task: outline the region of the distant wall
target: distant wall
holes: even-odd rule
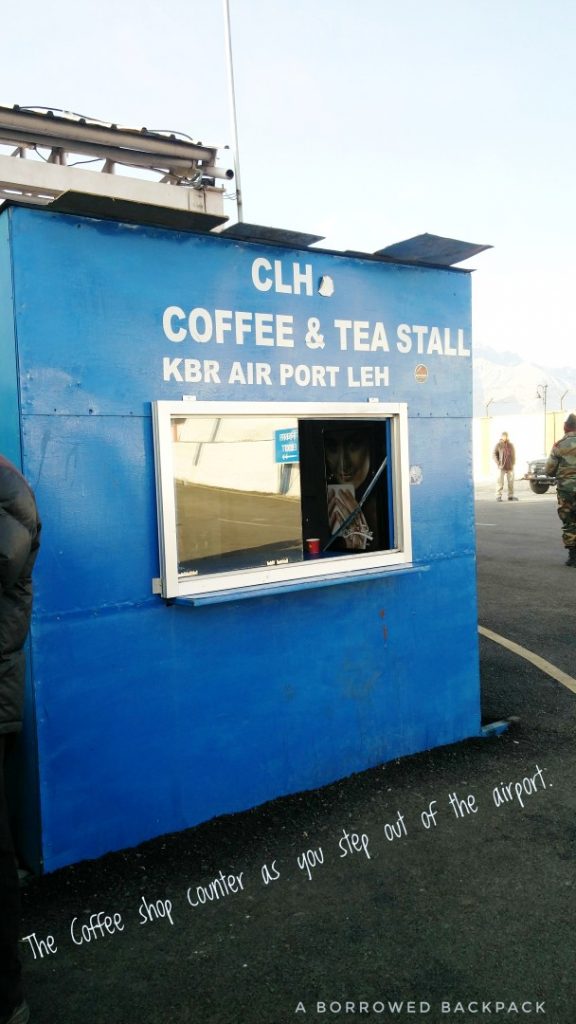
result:
[[[563,425],[569,410],[547,412],[545,429],[543,414],[521,414],[501,416],[476,417],[473,422],[473,473],[475,482],[485,482],[494,478],[495,466],[492,455],[493,450],[502,433],[506,431],[516,450],[516,477],[521,477],[526,470],[528,461],[544,454],[548,454],[555,440],[563,436]]]

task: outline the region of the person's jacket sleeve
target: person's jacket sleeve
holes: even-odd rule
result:
[[[0,594],[10,588],[17,580],[25,566],[30,554],[32,539],[28,529],[4,509],[0,507]]]
[[[555,452],[556,445],[554,445],[547,460],[545,467],[545,471],[548,476],[555,477],[559,466],[560,458]]]
[[[28,485],[17,469],[0,456],[0,734],[14,733],[21,730],[24,700],[25,659],[24,647],[30,623],[32,606],[32,572],[39,546],[40,525],[34,496]]]

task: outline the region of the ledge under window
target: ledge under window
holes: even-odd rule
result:
[[[356,584],[379,579],[388,579],[403,575],[417,574],[429,571],[429,565],[404,565],[397,568],[385,568],[354,573],[349,572],[335,575],[319,576],[310,579],[284,583],[257,585],[222,591],[217,590],[199,595],[169,599],[171,603],[196,606],[208,605],[253,598],[267,597],[279,594],[344,584]]]

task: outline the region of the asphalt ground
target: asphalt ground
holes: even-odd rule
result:
[[[280,800],[27,882],[24,888],[24,960],[27,995],[35,1024],[145,1024],[180,1021],[190,1024],[290,1024],[301,1021],[380,1021],[388,1019],[462,1022],[525,1018],[573,1024],[576,989],[574,963],[574,841],[576,837],[575,694],[515,653],[492,641],[480,638],[483,720],[519,719],[504,732],[401,759],[318,790]],[[519,484],[519,502],[496,504],[491,488],[479,489],[477,505],[479,622],[575,675],[573,601],[576,573],[565,567],[554,494],[536,497]],[[203,889],[223,873],[229,893],[203,903]]]

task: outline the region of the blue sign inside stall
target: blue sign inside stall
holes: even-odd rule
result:
[[[280,464],[291,463],[297,463],[299,459],[298,432],[296,428],[288,430],[276,430],[274,434],[275,438],[275,461]]]

